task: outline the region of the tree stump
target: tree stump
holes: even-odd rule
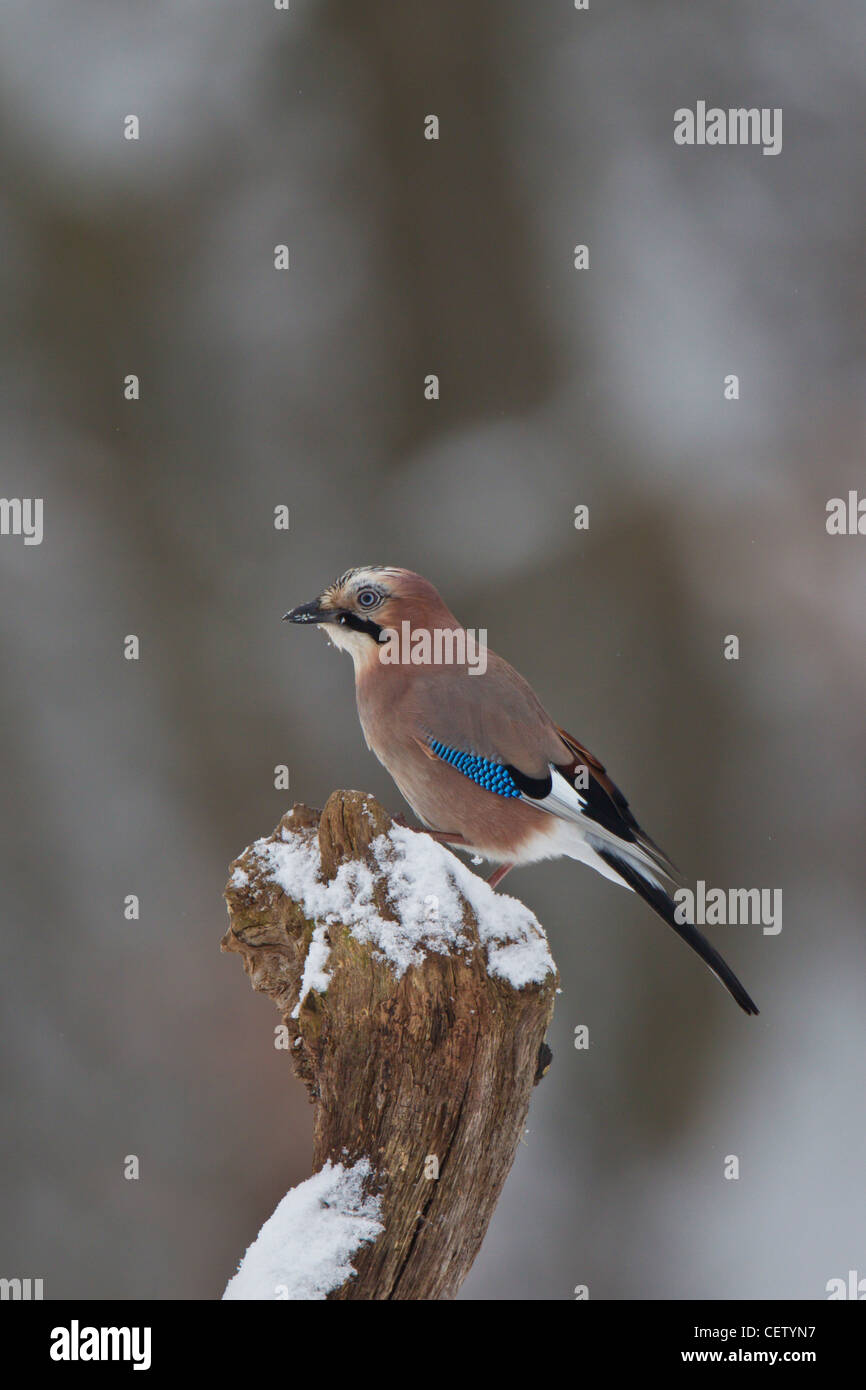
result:
[[[525,1125],[532,1089],[551,1058],[543,1040],[552,1015],[558,978],[543,933],[528,908],[494,891],[431,837],[396,824],[373,798],[356,791],[333,792],[321,814],[300,804],[284,816],[273,835],[249,847],[233,865],[226,896],[231,921],[221,949],[240,953],[254,988],[268,994],[283,1015],[290,1057],[315,1106],[313,1169],[367,1159],[371,1168],[365,1187],[378,1195],[383,1232],[353,1255],[354,1275],[326,1294],[331,1299],[446,1299],[455,1297],[479,1250]]]

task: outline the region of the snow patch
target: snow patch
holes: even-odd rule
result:
[[[349,1168],[328,1161],[322,1169],[286,1194],[244,1255],[238,1270],[226,1287],[223,1300],[321,1300],[357,1273],[351,1262],[358,1250],[383,1232],[380,1197],[363,1193],[363,1184],[373,1173],[369,1160],[364,1157]]]
[[[422,832],[395,825],[371,843],[372,854],[386,880],[388,899],[397,920],[382,917],[374,898],[376,878],[366,864],[355,861],[341,865],[333,880],[323,883],[317,836],[291,835],[287,841],[258,840],[252,849],[267,873],[289,897],[301,904],[305,917],[318,923],[304,969],[302,996],[310,987],[322,992],[327,987],[325,929],[330,924],[345,923],[358,941],[371,943],[379,956],[386,958],[398,979],[412,965],[419,965],[428,951],[447,954],[470,946],[464,924],[462,898],[469,902],[477,918],[480,938],[486,949],[489,972],[519,989],[530,983],[542,983],[555,969],[544,932],[533,913],[518,900],[496,892],[441,845]]]
[[[292,1011],[292,1018],[298,1018],[304,1000],[311,989],[324,994],[332,976],[324,968],[330,955],[330,947],[327,940],[327,925],[321,924],[315,927],[305,961],[300,986],[299,1000]]]

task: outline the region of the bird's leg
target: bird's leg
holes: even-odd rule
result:
[[[513,861],[499,865],[486,880],[490,887],[495,889],[506,875],[515,865]]]

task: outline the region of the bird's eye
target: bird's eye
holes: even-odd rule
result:
[[[362,608],[370,609],[378,603],[380,596],[375,590],[369,589],[361,589],[357,596],[357,603]]]

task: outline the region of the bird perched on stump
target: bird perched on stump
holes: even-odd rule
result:
[[[598,759],[550,718],[527,682],[512,667],[457,621],[431,583],[416,573],[402,568],[366,566],[350,569],[313,600],[286,613],[287,621],[320,626],[353,659],[358,711],[366,742],[393,778],[409,805],[435,838],[499,865],[488,880],[494,888],[513,867],[563,855],[581,861],[635,892],[697,952],[746,1013],[757,1014],[758,1008],[721,956],[691,923],[679,921],[670,888],[680,880],[674,865],[638,824],[627,802]]]

